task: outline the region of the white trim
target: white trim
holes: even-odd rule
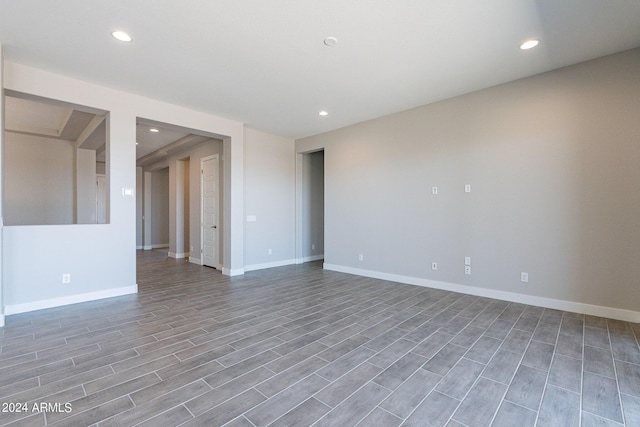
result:
[[[136,250],[141,250],[145,247],[142,246],[136,246]]]
[[[0,327],[4,327],[5,323],[5,316],[4,314],[0,314]]]
[[[147,245],[143,246],[144,251],[145,250],[149,250],[163,248],[168,248],[169,246],[169,244],[167,243],[165,244],[161,244]]]
[[[231,269],[224,267],[222,269],[222,274],[225,275],[230,276],[234,276],[243,275],[244,273],[244,268],[236,269]]]
[[[138,293],[138,285],[136,285],[111,289],[68,296],[13,305],[9,305],[5,306],[5,315],[11,315],[67,305],[126,295]]]
[[[202,262],[200,258],[191,257],[191,255],[188,260],[189,263],[197,264],[198,265],[202,265]]]
[[[290,259],[288,260],[284,260],[258,264],[248,265],[243,268],[245,272],[258,270],[271,268],[289,265],[296,264],[296,259]]]
[[[622,309],[594,305],[576,302],[522,294],[505,291],[483,288],[406,276],[337,265],[324,263],[323,268],[328,270],[385,280],[414,285],[462,293],[531,305],[560,310],[620,320],[635,323],[640,323],[640,312]]]
[[[183,259],[189,257],[189,252],[183,253],[178,253],[168,252],[168,257],[179,259]]]
[[[295,262],[297,264],[302,264],[308,262],[323,260],[324,260],[324,254],[320,254],[322,255],[314,255],[296,259]]]

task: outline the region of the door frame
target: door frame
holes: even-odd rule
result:
[[[204,221],[204,205],[203,201],[204,197],[204,184],[203,165],[205,161],[211,160],[215,160],[217,164],[216,170],[218,175],[216,179],[217,186],[216,215],[216,258],[214,263],[216,269],[221,270],[222,266],[220,263],[220,234],[221,230],[220,223],[220,154],[215,154],[200,158],[200,266],[204,265],[204,229],[203,225]]]

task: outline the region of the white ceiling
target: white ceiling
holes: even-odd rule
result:
[[[6,59],[241,121],[253,128],[295,138],[314,134],[627,49],[640,46],[640,0],[215,0],[170,1],[166,0],[13,0],[0,1],[0,38]],[[117,43],[109,34],[117,28],[129,32],[134,40],[129,44]],[[518,44],[532,37],[541,39],[540,46],[530,51],[521,51]],[[327,36],[337,37],[338,45],[329,48],[322,43]],[[317,115],[322,108],[330,112],[326,118]]]

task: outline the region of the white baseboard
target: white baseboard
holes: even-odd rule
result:
[[[323,267],[328,270],[385,280],[414,285],[474,295],[553,309],[609,318],[636,323],[640,323],[640,312],[615,308],[535,296],[484,288],[480,288],[464,285],[393,274],[324,263]]]
[[[0,327],[3,327],[5,324],[5,316],[4,314],[0,314]]]
[[[290,259],[288,260],[284,260],[266,263],[247,265],[243,268],[245,272],[258,270],[277,267],[289,265],[296,264],[296,259]]]
[[[189,260],[189,263],[197,264],[198,265],[202,265],[201,260],[200,258],[191,257],[190,255],[188,262]]]
[[[136,246],[136,250],[141,250],[145,248],[142,246]]]
[[[222,273],[223,275],[232,276],[244,275],[244,270],[243,268],[237,269],[231,269],[224,267],[222,269]]]
[[[168,248],[169,246],[169,244],[167,243],[165,244],[161,244],[147,245],[143,246],[143,250],[148,250],[164,248]]]
[[[189,252],[183,253],[178,253],[168,252],[168,257],[179,259],[183,259],[189,257]]]
[[[91,301],[138,293],[138,286],[136,285],[93,292],[73,295],[62,297],[43,300],[20,304],[10,305],[5,306],[5,315],[9,315],[23,313],[38,310]]]
[[[298,258],[295,260],[295,264],[302,264],[308,262],[323,260],[324,258],[324,254],[319,254],[321,255],[316,255],[304,257],[302,258]]]

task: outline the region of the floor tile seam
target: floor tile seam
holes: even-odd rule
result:
[[[156,376],[156,382],[143,387],[142,389],[136,389],[126,394],[129,395],[140,390],[149,386],[157,384],[164,380],[154,371],[138,375],[132,378],[128,378],[118,383],[109,386],[109,387],[97,390],[92,393],[87,393],[85,386],[103,378],[109,378],[107,377],[101,377],[101,378],[91,382],[82,384],[83,388],[85,392],[85,397],[89,397],[106,391],[119,386],[123,384],[143,377],[152,374]],[[117,373],[113,375],[118,375]],[[131,401],[133,399],[130,397]]]
[[[512,384],[515,377],[520,366],[525,366],[527,365],[522,365],[526,352],[530,345],[533,340],[534,331],[532,332],[524,351],[523,351],[515,371],[504,391],[499,404],[497,408],[496,408],[488,425],[490,425],[493,423],[501,405],[506,400],[506,396]],[[542,395],[540,398],[540,402],[538,406],[538,411],[536,411],[536,425],[539,413],[539,409],[544,395],[544,389]],[[490,363],[487,363],[474,384],[474,386],[487,368]],[[514,323],[514,326],[522,315],[526,309],[520,313],[520,314]],[[536,324],[536,329],[541,322],[542,315]],[[550,371],[550,366],[547,372],[547,379]],[[513,326],[508,333],[510,334],[513,329]],[[473,385],[467,394],[473,389]],[[455,414],[455,410],[451,418],[452,419]],[[499,384],[503,384],[496,381],[493,381]],[[545,381],[545,390],[546,388],[546,379]],[[514,352],[513,352],[515,354],[519,354]]]
[[[438,391],[434,387],[420,400],[404,418],[400,417],[402,421],[401,425],[403,425],[421,406],[428,397],[433,393],[445,394]],[[458,401],[458,399],[454,399],[458,402],[452,413],[444,424],[445,426],[450,423],[451,419],[463,401]]]
[[[405,340],[413,344],[415,344],[410,349],[393,359],[393,361],[386,367],[379,366],[369,360],[378,355],[384,351],[403,338],[402,337],[392,343],[388,346],[372,355],[364,361],[369,363],[374,366],[378,367],[384,370],[391,366],[404,357],[411,353],[415,347],[417,347],[418,343],[414,343],[413,341]],[[360,347],[364,347],[372,351],[375,351],[364,344]],[[412,353],[418,356],[425,357],[416,353]]]
[[[498,408],[498,411],[496,411],[496,415],[502,405],[502,403],[507,402],[513,405],[526,410],[528,411],[535,412],[536,414],[536,421],[533,426],[537,425],[537,421],[538,415],[540,411],[539,410],[537,411],[533,409],[527,407],[523,405],[508,399],[505,394],[505,396],[502,400]],[[570,392],[572,393],[577,395],[578,394],[574,392]]]
[[[615,367],[615,362],[625,363],[631,365],[638,366],[640,369],[640,363],[636,363],[632,361],[624,360],[617,358],[614,357],[613,359],[614,365]]]
[[[543,400],[546,393],[552,365],[556,355],[556,350],[561,330],[562,318],[561,319],[556,332],[556,338],[553,347],[552,357],[547,370],[543,388],[537,410],[534,410],[536,413],[534,425],[537,425]],[[539,342],[550,345],[549,343],[541,342],[543,341],[534,340],[535,332],[542,322],[542,316],[540,316],[526,348],[518,365],[518,367],[522,366],[526,366],[532,369],[536,369],[539,371],[544,372],[544,370],[539,369],[527,365],[523,365],[523,361],[527,350],[533,341]],[[508,391],[515,376],[515,372],[506,391]],[[523,405],[520,405],[507,399],[508,402],[527,408]],[[502,400],[506,400],[506,393]],[[582,356],[582,363],[584,363],[583,358]],[[497,414],[494,414],[494,419]],[[583,341],[584,339],[584,332],[583,334]],[[584,345],[583,350],[584,352]]]
[[[319,374],[319,370],[320,371],[334,362],[329,362],[325,365],[314,372],[316,374],[320,377],[330,382],[322,389],[317,392],[318,393],[340,380],[353,371],[366,363],[377,368],[381,369],[377,375],[383,372],[385,369],[378,366],[372,363],[368,362],[368,359],[365,359],[338,377],[333,380],[328,380],[323,376]],[[368,382],[373,380],[371,378]],[[339,360],[339,358],[335,360]],[[353,351],[356,349],[352,350]],[[326,359],[321,359],[324,360]]]
[[[215,351],[220,349],[223,347],[228,346],[228,344],[224,344],[217,347],[210,349],[205,350],[199,353],[197,353],[186,358],[181,358],[178,354],[195,348],[199,346],[190,347],[170,354],[176,356],[176,357],[179,361],[180,362],[186,362],[193,358],[202,356],[207,353]],[[216,360],[217,358],[215,359],[210,359],[212,360]],[[228,353],[224,355],[231,354],[229,353]],[[225,355],[217,357],[222,357]]]
[[[316,373],[318,372],[315,371],[295,382],[271,396],[266,395],[256,388],[274,377],[271,377],[266,379],[257,384],[255,384],[249,389],[253,389],[266,398],[261,402],[247,410],[241,415],[244,415],[252,410],[274,398],[286,392],[290,388],[315,375],[322,379],[325,379]],[[302,404],[312,397],[319,401],[324,405],[332,409],[331,407],[318,399],[315,394],[319,393],[322,389],[310,395],[305,399],[281,415],[278,419],[285,415],[296,407],[300,406]],[[269,425],[275,422],[277,419],[272,421]],[[327,386],[331,384],[327,384],[323,389],[327,387]],[[244,417],[247,418],[251,423],[251,421],[248,417]],[[246,390],[242,392],[243,394]]]
[[[46,421],[45,426],[61,423],[63,420],[67,420],[72,417],[78,417],[82,414],[95,409],[100,406],[103,406],[107,404],[115,401],[123,397],[127,397],[135,407],[135,405],[129,394],[122,394],[124,395],[119,395],[114,398],[105,401],[93,406],[87,408],[79,412],[75,413],[71,412],[59,419],[54,421],[53,424],[50,424],[47,418],[47,413],[45,413],[45,417]],[[106,420],[106,418],[98,421],[91,425],[94,425]],[[72,404],[79,399],[73,400],[75,401],[67,402]],[[60,414],[56,412],[55,414]]]
[[[597,414],[588,410],[580,408],[580,418],[582,422],[582,414],[585,413],[589,414],[595,417],[599,418],[612,422],[614,426],[619,426],[623,427],[628,425],[627,424],[624,420],[624,415],[623,417],[623,421],[624,422],[620,423],[605,416]]]
[[[356,335],[360,335],[357,333],[355,334],[350,336],[328,347],[326,350],[329,350],[339,345],[352,338]],[[354,350],[363,346],[363,344],[360,344],[355,348],[346,353],[347,354]],[[317,357],[319,357],[328,362],[331,363],[332,361],[322,358],[318,353]],[[329,336],[329,335],[326,336],[322,338],[325,338]],[[321,343],[321,344],[326,345],[326,344]]]
[[[31,370],[44,367],[69,360],[72,362],[71,366],[76,366],[71,358],[65,358],[65,359],[53,361],[34,367],[30,369],[26,369],[23,371],[19,371],[16,373],[28,372]],[[46,375],[54,372],[60,369],[68,368],[69,366],[65,366],[58,369],[51,371],[46,372],[42,374],[38,374],[30,376],[19,381],[20,382],[34,378],[37,378],[39,386],[40,388],[40,378],[42,375]]]
[[[331,408],[325,415],[317,420],[314,424],[345,402],[350,398],[356,394],[366,386],[371,383],[389,392],[383,399],[374,406],[372,410],[367,413],[367,415],[388,397],[390,396],[393,391],[375,382],[374,379],[370,379],[363,384],[354,391],[333,406],[323,401],[318,397],[316,395],[321,392],[324,388],[318,391],[311,396],[323,404]],[[357,421],[360,422],[364,417]],[[330,384],[325,387],[326,389]]]
[[[210,390],[205,390],[196,396],[192,396],[189,400],[181,402],[161,411],[162,412],[157,413],[153,413],[150,417],[144,419],[136,422],[133,426],[141,424],[155,417],[163,414],[178,407],[183,406],[195,419],[195,417],[191,412],[184,404],[189,401],[197,398],[212,390],[211,386],[202,379],[199,379],[184,385],[176,389],[163,394],[155,398],[137,405],[131,396],[131,393],[126,394],[134,405],[133,409],[139,408],[140,406],[149,404],[153,402],[154,400],[161,399],[168,394],[177,391],[195,383],[196,382],[200,381],[206,385]],[[109,418],[116,418],[122,414],[128,411],[128,410],[113,415],[113,416]]]
[[[197,328],[195,329],[191,329],[174,335],[170,335],[164,338],[160,339],[155,335],[163,334],[161,333],[166,332],[168,332],[169,331],[165,331],[154,334],[150,335],[158,341],[156,342],[161,342],[170,339],[177,337],[178,337],[183,334],[187,334],[192,333],[197,331],[201,331],[205,334],[208,333],[205,329],[201,328]],[[187,340],[191,338],[188,338],[184,340]]]
[[[354,421],[354,426],[357,426],[371,414],[378,406],[383,401],[391,394],[391,392],[388,394],[365,414],[358,420]],[[379,386],[386,389],[387,390],[385,387]]]
[[[133,350],[137,354],[134,356],[128,357],[124,359],[108,363],[103,364],[97,367],[109,366],[113,369],[112,365],[116,364],[119,362],[129,360],[133,358],[141,356],[142,354],[138,352],[136,348],[129,348],[113,353],[107,354],[101,357],[95,357],[97,358],[87,360],[79,363],[72,358],[73,366],[77,368],[82,368],[86,365],[93,363],[97,360],[101,359],[108,358],[115,355]],[[87,356],[88,354],[82,355]]]
[[[482,375],[487,368],[489,363],[485,364],[471,360],[467,358],[463,355],[443,376],[442,374],[440,379],[433,388],[432,391],[437,391],[442,394],[452,398],[461,402],[463,401],[471,390],[482,376]],[[463,359],[469,360],[469,361],[483,365],[483,367],[465,394],[465,396],[461,399],[449,395],[437,389],[437,388],[444,380],[447,374],[448,374],[457,366],[458,366]],[[484,377],[484,379],[492,381],[497,383],[502,384],[497,381]],[[429,371],[428,372],[438,375],[440,375],[433,372]],[[423,367],[419,368],[422,369]]]
[[[234,348],[229,344],[225,344],[236,350],[232,352],[219,357],[212,360],[217,360],[223,357],[229,356],[235,353],[241,352],[252,348],[273,338],[278,338],[276,337],[268,337],[250,346],[245,347],[238,349]],[[287,343],[280,339],[282,342],[274,344],[274,345],[266,349],[262,349],[258,354],[262,353],[266,351],[272,351],[278,355],[283,356],[274,350],[274,348],[281,345]],[[229,366],[232,366],[254,356],[255,355],[251,355]],[[223,362],[218,362],[221,363]]]
[[[117,422],[116,418],[121,415],[129,411],[130,410],[138,408],[135,404],[135,403],[129,394],[125,395],[128,397],[133,406],[133,407],[127,410],[114,414],[95,423],[93,425],[97,426],[100,424],[109,420],[114,420],[117,424]],[[139,421],[133,425],[137,425],[149,419],[149,418]],[[158,414],[154,414],[154,416],[156,415]],[[118,425],[120,425],[119,422]],[[164,410],[163,413],[165,412]]]
[[[390,397],[393,393],[393,392],[380,402],[378,404],[374,409],[379,409],[403,421],[402,415],[401,417],[400,415],[393,413],[393,412],[382,407],[379,405],[383,404],[386,399]]]
[[[125,362],[134,359],[141,356],[136,356],[129,359],[126,359],[110,365],[113,370],[118,374],[124,374],[130,371],[140,369],[142,366],[150,364],[169,357],[173,356],[175,359],[174,363],[164,367],[159,368],[148,372],[156,372],[167,367],[169,367],[182,362],[174,353],[166,354],[165,355],[159,356],[153,359],[128,368],[120,371],[116,370],[113,365],[117,365],[119,363]]]
[[[283,354],[274,349],[271,350],[273,351],[280,356],[279,358],[274,360],[274,361],[291,355],[309,346],[316,344],[320,344],[326,347],[318,352],[322,352],[331,348],[321,343],[317,340],[310,342],[301,347],[287,353]],[[317,356],[317,354],[313,354],[302,360],[305,360],[311,357],[316,356]],[[290,342],[285,342],[285,343],[278,345],[278,346],[287,344]]]
[[[328,333],[324,332],[320,330],[327,325],[326,324],[319,327],[318,328],[308,331],[307,331],[303,334],[295,337],[288,340],[283,340],[287,343],[289,343],[302,338],[309,335],[313,333],[322,333],[326,334],[322,337],[323,338],[329,335]],[[296,330],[295,329],[276,335],[277,338],[284,339],[279,336],[282,335],[287,334],[292,332]],[[319,338],[317,341],[321,338]]]
[[[65,357],[61,359],[57,359],[49,358],[52,360],[48,361],[45,359],[38,359],[37,354],[34,359],[28,360],[20,363],[16,363],[12,365],[8,365],[0,368],[0,373],[1,375],[6,369],[8,373],[9,372],[23,372],[21,371],[15,371],[15,369],[20,369],[19,365],[34,364],[35,366],[23,368],[26,371],[42,366],[46,366],[47,362],[50,363],[60,362],[64,360],[71,359],[73,357]],[[22,357],[24,355],[13,357],[9,360]],[[41,362],[43,363],[36,363]]]
[[[620,387],[620,382],[618,378],[617,366],[615,362],[616,361],[613,350],[613,346],[614,345],[610,345],[610,352],[612,359],[616,386],[618,393],[618,401],[623,425],[626,425],[626,416],[622,400],[622,395]],[[612,332],[608,331],[609,335],[609,342],[612,344],[611,337],[611,333]],[[584,349],[584,343],[583,346]],[[607,417],[602,417],[605,418]]]
[[[71,390],[78,387],[81,387],[83,391],[84,394],[85,395],[79,398],[85,397],[88,395],[87,394],[83,384],[74,384],[76,385],[71,385],[64,388],[65,389],[57,390],[49,394],[28,400],[26,402],[30,406],[33,404],[39,402],[37,401],[42,401],[55,395],[61,393]],[[41,388],[40,384],[37,388]]]

